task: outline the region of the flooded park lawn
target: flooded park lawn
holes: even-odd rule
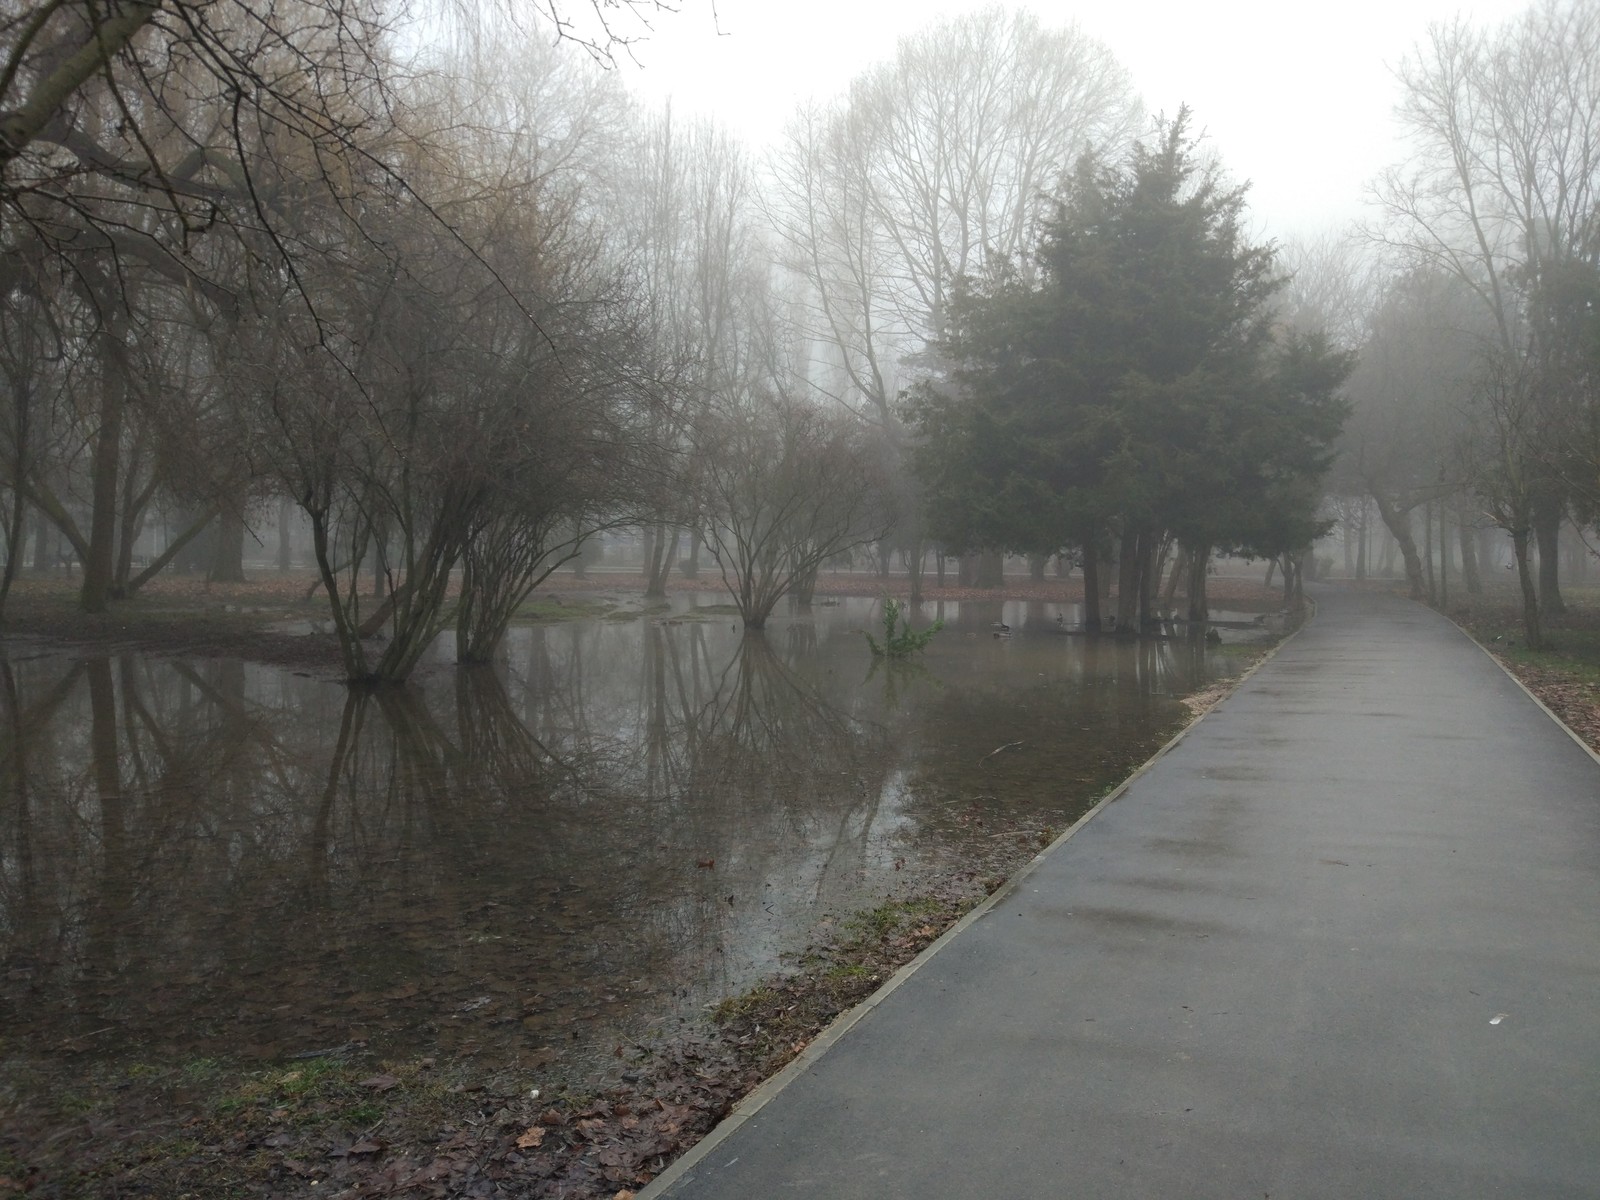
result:
[[[943,618],[946,627],[914,662],[874,663],[861,632],[876,619],[870,602],[851,598],[773,620],[764,636],[747,637],[714,598],[687,596],[646,612],[637,596],[601,596],[584,619],[514,628],[494,669],[455,669],[447,638],[410,686],[362,694],[318,674],[227,659],[94,653],[14,640],[0,662],[4,778],[0,809],[0,1118],[28,1137],[82,1137],[95,1120],[113,1124],[121,1096],[155,1088],[176,1122],[236,1072],[337,1059],[371,1065],[469,1063],[491,1085],[555,1095],[595,1090],[628,1069],[624,1051],[692,1027],[712,1005],[783,969],[825,923],[931,884],[1049,842],[1189,717],[1180,697],[1237,671],[1271,630],[1252,614],[1232,614],[1221,646],[1181,639],[1134,641],[1072,637],[1073,608],[1036,601],[925,603],[917,623]],[[0,1180],[32,1168],[15,1141],[0,1153]]]

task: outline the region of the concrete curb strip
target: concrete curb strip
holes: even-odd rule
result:
[[[1542,711],[1572,739],[1591,759],[1600,765],[1600,754],[1532,691],[1502,660],[1453,620],[1453,624]]]
[[[1011,895],[1044,862],[1099,813],[1126,793],[1152,766],[1182,742],[1192,730],[1278,654],[1315,617],[1316,605],[1307,597],[1310,612],[1297,630],[1282,639],[1235,681],[1228,693],[1195,716],[1174,736],[1051,843],[1013,874],[1003,885],[977,905],[863,1001],[841,1015],[815,1037],[797,1057],[735,1104],[731,1112],[710,1132],[637,1193],[637,1200],[656,1200],[717,1149],[719,1145],[810,1067],[854,1026],[908,980],[953,939]]]

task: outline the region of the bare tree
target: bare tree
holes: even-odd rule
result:
[[[1413,598],[1429,598],[1428,569],[1414,535],[1415,511],[1457,495],[1467,487],[1459,443],[1468,420],[1482,355],[1491,347],[1481,311],[1454,277],[1421,268],[1389,281],[1369,314],[1357,366],[1347,387],[1355,408],[1343,439],[1341,473],[1365,490],[1401,551]]]
[[[754,176],[746,155],[726,131],[709,122],[680,123],[669,109],[642,121],[631,184],[635,200],[617,211],[619,226],[636,231],[628,248],[630,272],[643,312],[647,349],[643,370],[658,398],[652,440],[671,461],[679,485],[661,491],[657,507],[645,524],[647,595],[662,596],[681,528],[690,532],[692,563],[698,554],[700,517],[692,430],[704,412],[745,388],[752,373],[763,369],[756,328],[764,321],[770,278],[770,252],[758,234]]]
[[[777,602],[830,558],[883,536],[881,474],[876,456],[860,425],[841,412],[827,412],[803,401],[776,396],[758,396],[746,403],[723,406],[703,419],[699,427],[700,481],[707,512],[706,540],[748,630],[761,630]]]
[[[896,503],[915,593],[924,552],[920,496],[905,467],[906,436],[894,413],[895,400],[914,375],[938,372],[929,349],[946,334],[951,294],[957,280],[1007,263],[1029,272],[1043,197],[1090,145],[1120,147],[1135,132],[1142,111],[1127,75],[1105,48],[1074,27],[1047,28],[1032,14],[995,8],[942,22],[902,39],[893,58],[861,75],[839,101],[801,109],[772,165],[770,216],[789,268],[805,280],[810,311],[806,324],[820,351],[810,373],[812,386],[855,411],[879,430],[884,460],[897,480]]]
[[[1402,92],[1398,113],[1414,150],[1407,164],[1385,173],[1374,189],[1384,220],[1368,232],[1403,256],[1453,276],[1476,297],[1492,324],[1496,348],[1481,390],[1484,395],[1518,395],[1518,437],[1557,429],[1551,420],[1529,421],[1524,402],[1546,402],[1557,390],[1552,379],[1536,384],[1530,372],[1553,361],[1541,345],[1542,329],[1529,315],[1544,281],[1594,254],[1600,238],[1600,7],[1591,0],[1543,0],[1493,32],[1459,19],[1435,26],[1398,71]],[[1529,475],[1533,464],[1517,453],[1523,474],[1517,486],[1533,489],[1527,514],[1539,549],[1541,601],[1549,612],[1562,607],[1557,584],[1558,536],[1567,497],[1560,460],[1567,455],[1567,441],[1559,435],[1536,449],[1544,469]],[[1494,497],[1509,480],[1483,480],[1484,494]]]
[[[830,346],[849,387],[840,397],[882,425],[889,423],[901,359],[919,353],[945,334],[951,289],[957,280],[1001,262],[1023,265],[1043,214],[1040,201],[1089,145],[1120,147],[1135,131],[1141,110],[1126,73],[1102,46],[1073,27],[1047,29],[1031,14],[992,9],[939,23],[902,40],[893,59],[863,74],[834,106],[801,110],[773,167],[777,184],[771,218],[787,249],[787,262],[811,284],[817,336]]]

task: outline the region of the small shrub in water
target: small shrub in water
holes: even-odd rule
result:
[[[906,606],[891,598],[885,598],[883,619],[884,637],[882,644],[869,633],[864,633],[874,657],[902,658],[923,650],[943,625],[942,620],[936,621],[925,630],[913,632],[905,615]]]

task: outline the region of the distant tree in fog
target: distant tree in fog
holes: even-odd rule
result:
[[[934,367],[931,349],[947,333],[953,290],[960,278],[1008,261],[1027,271],[1045,193],[1054,188],[1088,146],[1121,147],[1135,131],[1143,111],[1128,76],[1106,48],[1073,26],[1047,28],[1033,14],[996,7],[935,23],[901,40],[894,57],[862,73],[839,99],[798,112],[770,165],[773,184],[768,212],[786,265],[807,281],[807,327],[818,348],[812,383],[880,429],[890,470],[902,473],[906,442],[893,407],[901,390]],[[920,499],[907,479],[895,489],[915,589],[922,555]]]
[[[1560,303],[1551,301],[1580,264],[1591,263],[1600,241],[1600,4],[1592,0],[1540,0],[1522,14],[1494,29],[1476,27],[1463,18],[1435,25],[1401,67],[1399,116],[1410,143],[1407,161],[1382,175],[1374,191],[1383,219],[1369,233],[1407,263],[1451,275],[1474,297],[1490,330],[1475,391],[1485,430],[1494,429],[1501,451],[1470,460],[1487,473],[1473,485],[1486,505],[1504,515],[1520,553],[1538,544],[1538,608],[1560,612],[1558,532],[1570,504],[1600,479],[1600,441],[1594,437],[1593,398],[1571,404],[1570,360],[1555,351]],[[1508,488],[1527,497],[1507,506]]]

